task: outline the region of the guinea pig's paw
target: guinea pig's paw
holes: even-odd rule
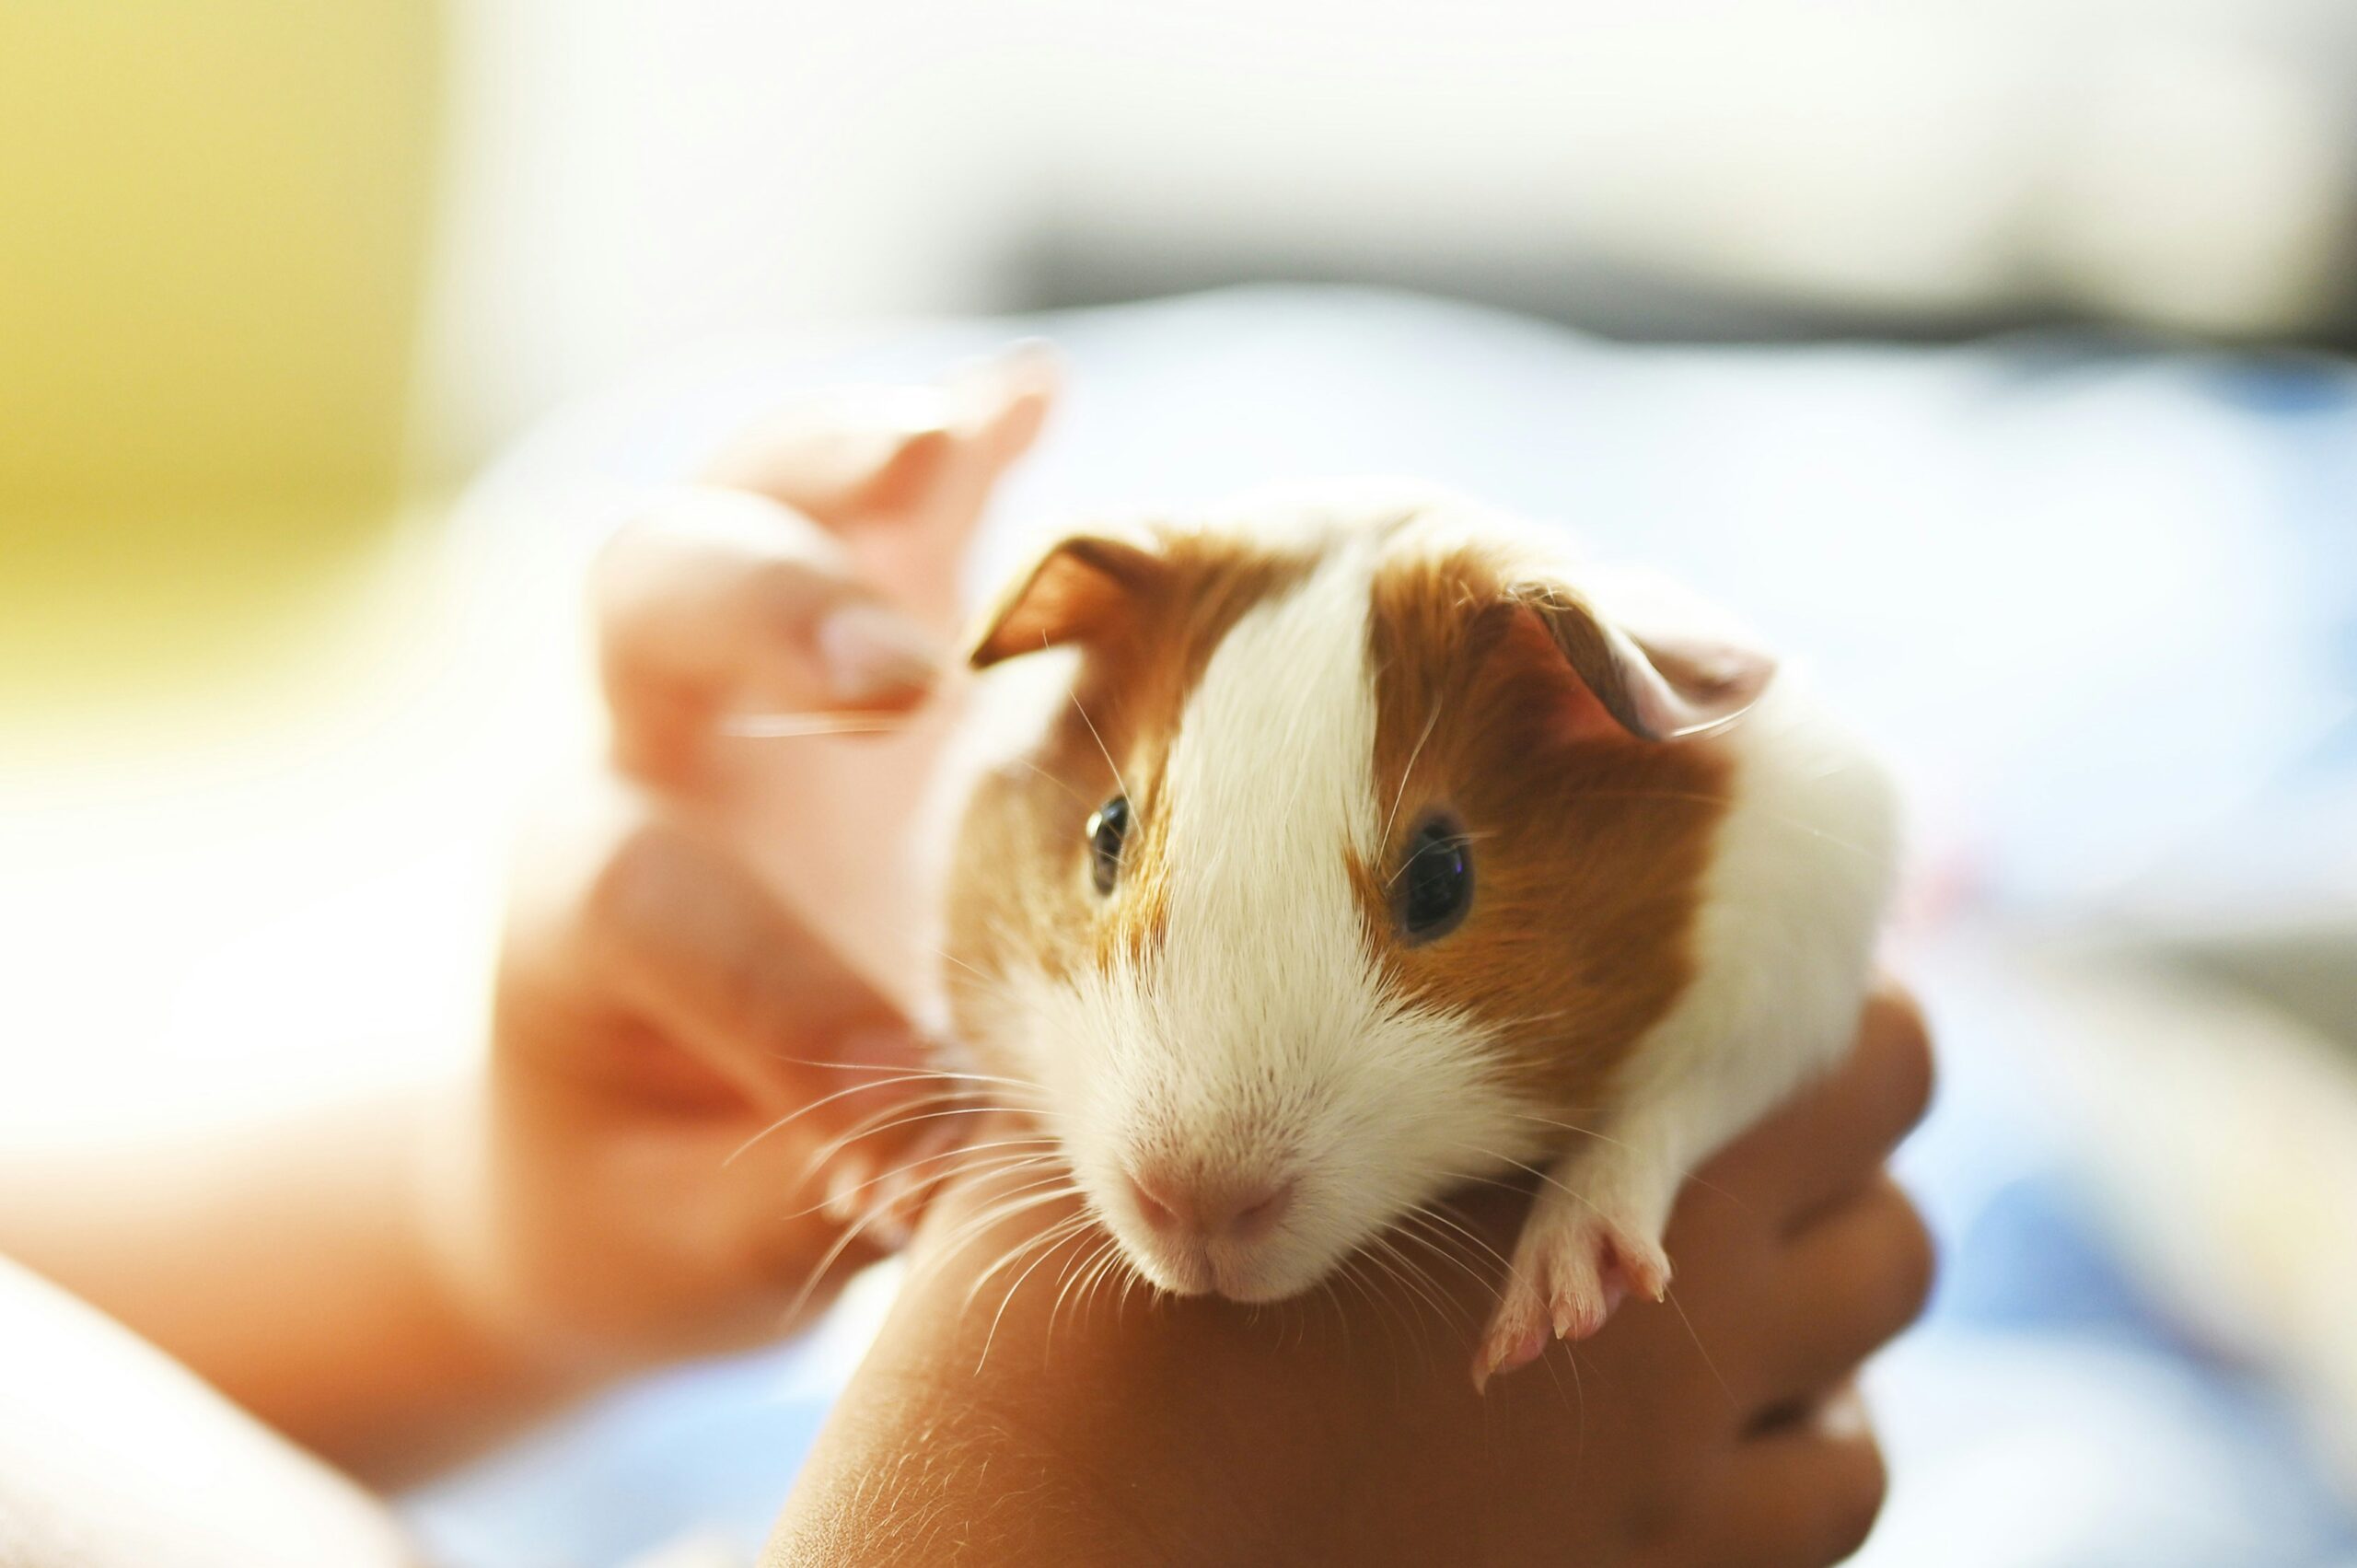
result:
[[[1631,1295],[1659,1302],[1666,1293],[1670,1266],[1661,1245],[1643,1227],[1621,1223],[1593,1208],[1576,1207],[1552,1191],[1543,1194],[1516,1244],[1511,1272],[1477,1355],[1474,1374],[1477,1389],[1492,1376],[1518,1369],[1539,1357],[1550,1338],[1577,1342],[1600,1330],[1617,1307]]]
[[[1546,1304],[1537,1288],[1516,1274],[1505,1283],[1496,1309],[1477,1349],[1472,1370],[1475,1390],[1480,1393],[1495,1375],[1513,1372],[1537,1360],[1544,1352],[1551,1338]]]

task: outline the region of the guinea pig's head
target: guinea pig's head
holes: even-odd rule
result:
[[[1078,1183],[1138,1272],[1166,1289],[1264,1302],[1297,1294],[1457,1180],[1510,1170],[1608,1110],[1631,1046],[1679,995],[1729,762],[1704,737],[1749,705],[1770,667],[1734,645],[1611,619],[1507,530],[1397,505],[1380,515],[1070,537],[1045,552],[999,602],[973,647],[973,665],[1031,691],[1025,719],[994,737],[957,839],[946,899],[947,985],[955,1025],[989,1071],[1032,1085]]]

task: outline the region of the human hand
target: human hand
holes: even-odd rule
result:
[[[1488,1190],[1460,1201],[1461,1253],[1402,1250],[1341,1287],[1271,1311],[1201,1298],[1151,1301],[1101,1272],[1102,1234],[1078,1224],[1068,1201],[1041,1202],[1036,1167],[950,1187],[925,1220],[902,1300],[842,1400],[780,1521],[769,1563],[935,1562],[951,1528],[970,1562],[1579,1563],[1584,1568],[1795,1568],[1836,1562],[1862,1542],[1883,1494],[1882,1463],[1851,1383],[1858,1364],[1915,1317],[1930,1286],[1932,1254],[1920,1217],[1880,1167],[1927,1101],[1931,1063],[1922,1023],[1904,995],[1886,990],[1869,1003],[1855,1050],[1841,1069],[1696,1173],[1680,1200],[1668,1241],[1680,1271],[1669,1305],[1632,1305],[1585,1344],[1553,1347],[1534,1370],[1475,1395],[1462,1371],[1528,1197]]]
[[[552,821],[520,869],[497,968],[490,1067],[466,1124],[437,1128],[429,1217],[456,1294],[509,1341],[597,1373],[778,1335],[876,1250],[825,1204],[926,1130],[926,1103],[893,946],[910,894],[888,846],[903,842],[939,721],[923,704],[955,613],[955,567],[994,481],[1035,436],[1051,391],[1052,371],[1037,354],[1016,354],[941,384],[798,408],[725,453],[703,484],[664,499],[610,543],[593,585],[601,673],[612,726],[611,765]],[[732,739],[736,718],[835,714],[890,734]]]

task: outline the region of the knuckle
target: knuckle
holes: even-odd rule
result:
[[[588,579],[592,605],[603,610],[624,610],[636,602],[668,533],[659,508],[648,507],[635,512],[605,538],[591,559]]]
[[[854,509],[890,511],[911,509],[923,504],[939,484],[959,446],[956,436],[945,426],[927,426],[904,435],[889,448],[850,501]]]
[[[1889,1234],[1886,1252],[1890,1295],[1889,1319],[1893,1334],[1918,1318],[1928,1303],[1937,1280],[1938,1258],[1935,1239],[1921,1211],[1895,1182],[1888,1184]]]
[[[744,596],[752,623],[795,625],[813,618],[832,600],[852,590],[855,584],[849,563],[824,552],[781,544],[776,551],[747,563],[737,589]]]
[[[1857,1324],[1864,1332],[1873,1332],[1875,1345],[1892,1340],[1922,1315],[1940,1270],[1940,1253],[1921,1211],[1890,1177],[1880,1177],[1863,1218],[1868,1226],[1856,1235]]]
[[[784,564],[804,572],[842,573],[850,569],[854,557],[847,545],[804,511],[765,496],[740,491],[707,489],[697,494],[701,525],[750,561]]]
[[[660,501],[637,503],[606,536],[594,558],[597,564],[627,568],[633,556],[655,544],[667,535],[665,506]]]
[[[1888,1472],[1878,1445],[1869,1433],[1844,1446],[1844,1460],[1829,1489],[1826,1524],[1826,1561],[1839,1561],[1852,1556],[1864,1545],[1887,1497]]]
[[[846,547],[803,514],[751,493],[710,486],[693,486],[668,492],[643,504],[607,536],[592,563],[592,583],[601,592],[634,595],[649,578],[657,580],[689,571],[754,577],[767,571],[832,574],[849,570],[853,558]]]
[[[1921,1006],[1912,994],[1890,981],[1880,982],[1869,1001],[1864,1032],[1868,1042],[1883,1060],[1894,1108],[1904,1115],[1906,1127],[1919,1123],[1929,1109],[1934,1090],[1936,1074],[1929,1028]]]
[[[592,558],[593,579],[628,574],[634,556],[644,549],[650,538],[658,532],[658,511],[651,506],[639,506],[626,516],[606,534]]]

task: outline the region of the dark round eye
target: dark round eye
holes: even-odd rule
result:
[[[1117,796],[1109,799],[1088,819],[1086,829],[1092,859],[1092,874],[1095,886],[1100,893],[1109,893],[1118,879],[1123,844],[1130,823],[1130,809],[1125,796]]]
[[[1430,941],[1448,934],[1460,923],[1469,905],[1473,884],[1470,846],[1460,824],[1449,818],[1435,818],[1423,824],[1410,842],[1394,885],[1401,933],[1411,942]]]

